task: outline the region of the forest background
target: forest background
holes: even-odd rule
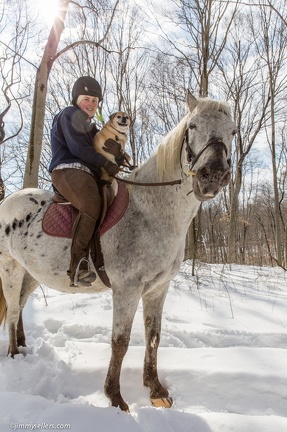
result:
[[[78,76],[89,75],[99,80],[105,93],[102,111],[96,119],[99,123],[113,112],[120,110],[128,112],[132,119],[128,151],[132,155],[134,164],[140,165],[154,151],[164,135],[175,126],[185,113],[185,93],[188,88],[196,95],[229,101],[237,126],[237,133],[234,140],[231,166],[232,178],[229,186],[215,199],[202,205],[187,237],[186,257],[211,263],[224,262],[254,265],[277,265],[287,268],[287,207],[285,195],[287,190],[287,117],[286,113],[287,91],[287,9],[286,0],[243,1],[211,0],[135,0],[78,0],[0,0],[0,126],[1,176],[4,182],[6,195],[23,187],[51,188],[50,176],[47,169],[51,156],[49,135],[53,116],[71,102],[71,87]]]

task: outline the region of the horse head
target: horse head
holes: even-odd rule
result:
[[[197,98],[188,92],[187,97],[187,104],[190,112],[187,118],[185,137],[184,137],[187,162],[189,167],[189,172],[193,177],[193,190],[194,194],[199,201],[206,201],[216,196],[221,189],[229,183],[230,179],[231,144],[236,131],[236,127],[234,122],[231,117],[229,105],[224,102],[219,102],[206,98]]]

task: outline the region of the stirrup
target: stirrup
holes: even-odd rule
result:
[[[76,270],[74,277],[71,282],[70,286],[76,286],[80,285],[85,286],[91,286],[91,282],[95,281],[97,277],[96,273],[90,270],[90,264],[88,259],[84,257],[79,261]],[[83,262],[86,262],[87,264],[88,269],[85,271],[86,275],[79,279],[80,271],[80,267]]]

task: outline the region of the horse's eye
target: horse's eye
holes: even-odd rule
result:
[[[231,165],[231,158],[227,159],[227,162],[230,167]]]
[[[235,130],[232,131],[232,135],[235,136],[237,132],[236,128]]]
[[[189,126],[189,129],[193,130],[191,129],[196,129],[196,125],[191,123]]]

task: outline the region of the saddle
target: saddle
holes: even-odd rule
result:
[[[91,258],[99,276],[102,281],[107,287],[111,287],[110,281],[105,271],[103,256],[100,243],[100,237],[117,223],[123,216],[127,208],[129,199],[129,194],[125,184],[118,181],[118,192],[115,196],[113,190],[107,183],[99,186],[102,204],[101,209],[101,214],[98,220],[93,237],[90,243],[90,252]],[[58,191],[56,191],[52,202],[47,209],[42,220],[42,229],[47,235],[56,237],[67,238],[72,238],[72,233],[73,223],[79,211],[73,207]]]

